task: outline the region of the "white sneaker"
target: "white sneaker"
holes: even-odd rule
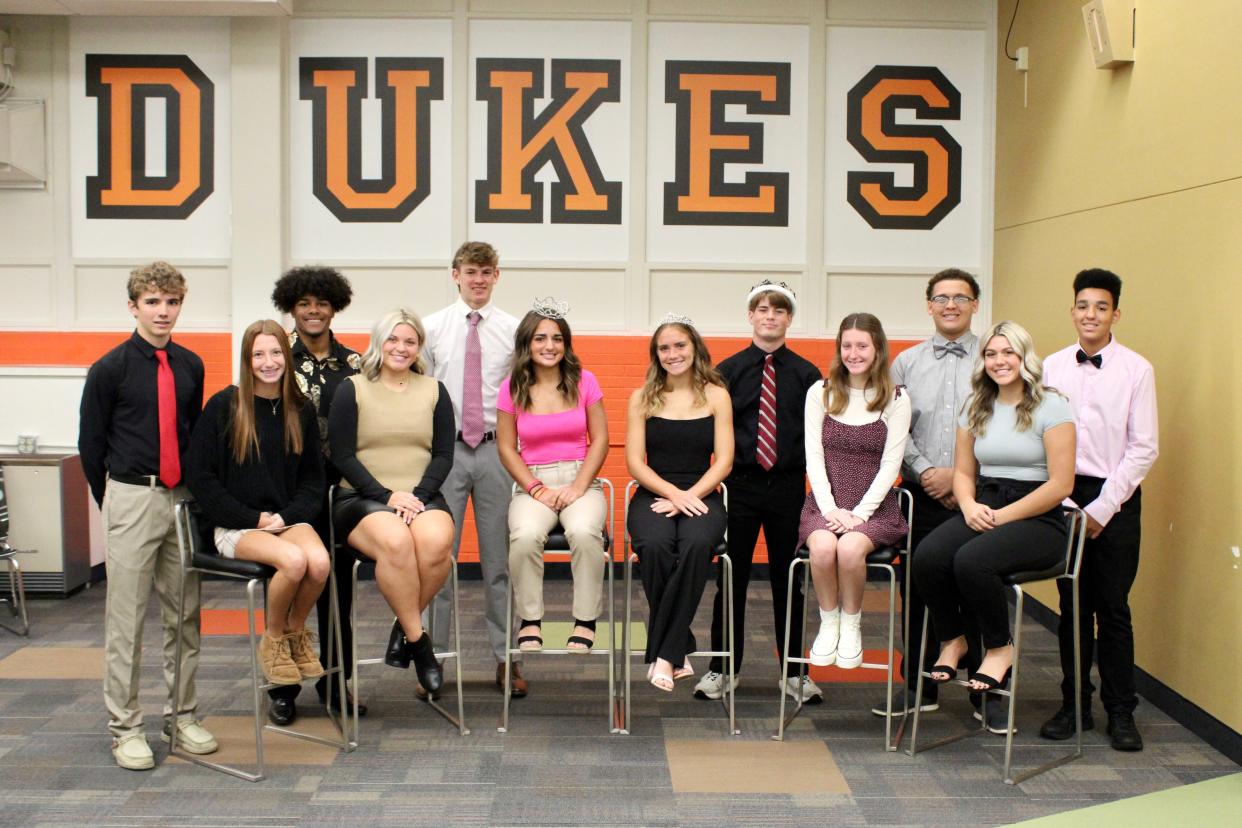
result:
[[[725,679],[723,674],[715,671],[708,671],[696,685],[694,691],[695,698],[701,699],[720,700],[725,694]],[[730,692],[735,690],[740,680],[740,674],[734,676],[729,688]]]
[[[840,636],[836,656],[837,666],[846,669],[852,669],[857,667],[862,663],[863,657],[861,637],[861,612],[854,614],[841,613]]]
[[[154,768],[154,757],[144,733],[135,733],[113,741],[112,753],[116,762],[121,768],[136,771]]]
[[[841,614],[839,608],[830,611],[820,610],[821,624],[817,635],[811,647],[809,657],[811,665],[820,666],[830,666],[837,660],[838,640],[840,636],[840,624]]]
[[[799,677],[787,677],[781,684],[784,693],[796,700],[800,699],[803,704],[820,704],[823,700],[822,692],[815,683],[808,678],[803,679],[801,683],[801,693],[799,693]]]

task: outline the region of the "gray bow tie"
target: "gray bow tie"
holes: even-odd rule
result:
[[[949,342],[945,344],[933,344],[933,351],[936,359],[941,359],[947,354],[952,354],[958,357],[962,357],[966,356],[966,351],[963,345],[958,342]]]

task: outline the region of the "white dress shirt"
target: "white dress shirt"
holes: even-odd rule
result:
[[[452,401],[457,428],[461,430],[465,351],[469,326],[468,315],[474,310],[459,297],[453,304],[426,317],[423,321],[428,340],[422,353],[430,375],[444,383]],[[497,397],[500,384],[509,374],[518,319],[489,303],[478,310],[481,316],[478,331],[482,355],[482,390],[485,430],[492,431],[496,428]]]
[[[1078,423],[1076,473],[1106,480],[1098,498],[1089,504],[1078,504],[1104,527],[1131,496],[1152,467],[1158,454],[1158,421],[1153,369],[1149,362],[1137,353],[1123,346],[1115,338],[1099,352],[1102,361],[1099,369],[1089,362],[1077,363],[1078,344],[1071,345],[1044,359],[1044,382],[1068,396]]]

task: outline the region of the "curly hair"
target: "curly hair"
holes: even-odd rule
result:
[[[136,268],[131,271],[127,284],[127,291],[130,300],[136,302],[143,293],[149,291],[163,292],[184,298],[187,290],[185,279],[179,270],[166,261],[156,261],[151,264]]]
[[[275,307],[284,313],[291,313],[299,300],[308,295],[327,301],[336,313],[345,310],[351,302],[353,292],[349,281],[335,268],[320,266],[300,266],[286,271],[276,282],[271,298]]]

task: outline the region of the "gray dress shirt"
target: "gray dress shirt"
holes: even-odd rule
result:
[[[952,467],[954,460],[957,418],[971,393],[971,376],[978,354],[978,337],[970,331],[951,344],[938,334],[898,355],[892,366],[893,381],[906,387],[912,405],[911,438],[907,443],[903,464],[903,476],[916,479],[930,467]],[[959,344],[963,353],[959,355],[952,344]]]

